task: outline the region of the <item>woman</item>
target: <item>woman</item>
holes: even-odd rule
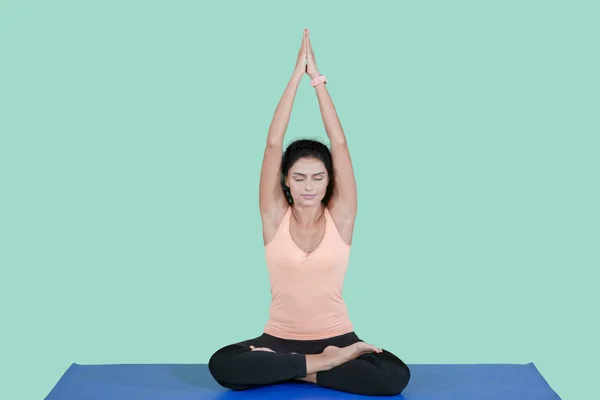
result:
[[[308,30],[304,30],[302,43],[292,77],[278,105],[268,133],[260,177],[259,204],[262,220],[266,259],[270,277],[272,297],[268,321],[261,336],[222,347],[209,360],[209,370],[217,382],[224,387],[240,390],[293,381],[303,381],[345,392],[368,395],[394,395],[402,392],[410,380],[410,371],[404,362],[391,353],[364,342],[354,332],[341,292],[349,256],[357,207],[356,183],[345,136],[325,84],[325,77],[318,72]],[[330,141],[331,152],[324,144],[310,140],[299,140],[291,144],[282,156],[283,141],[298,85],[305,73],[309,75],[316,91],[326,131]]]

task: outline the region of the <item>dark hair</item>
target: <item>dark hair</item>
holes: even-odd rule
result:
[[[324,144],[318,141],[309,139],[300,139],[290,143],[283,154],[281,166],[281,186],[289,204],[292,205],[293,201],[289,187],[285,183],[285,179],[290,169],[299,158],[316,158],[323,162],[329,176],[328,184],[325,195],[321,202],[326,206],[332,194],[334,186],[334,177],[332,159],[331,153],[328,147]]]

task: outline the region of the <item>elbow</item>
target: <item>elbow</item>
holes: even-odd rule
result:
[[[340,147],[344,147],[347,146],[347,142],[345,137],[339,137],[341,138],[330,139],[330,142],[332,146]]]

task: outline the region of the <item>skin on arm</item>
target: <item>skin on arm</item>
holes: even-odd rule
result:
[[[331,214],[342,237],[347,243],[351,245],[353,228],[357,210],[357,189],[353,167],[345,135],[340,121],[332,100],[324,82],[315,86],[321,114],[326,132],[330,142],[331,148],[335,181],[334,189],[328,205]],[[307,72],[312,80],[320,75],[316,63],[310,39],[310,31],[307,39]]]
[[[280,179],[283,141],[289,122],[296,94],[301,80],[305,73],[306,47],[306,33],[303,33],[302,43],[298,55],[295,68],[292,75],[278,104],[269,128],[261,169],[259,189],[259,206],[263,227],[263,238],[265,245],[274,237],[277,227],[289,205],[281,188]]]

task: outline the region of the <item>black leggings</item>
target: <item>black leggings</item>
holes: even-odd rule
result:
[[[212,355],[209,361],[209,369],[213,377],[221,386],[235,390],[242,390],[292,381],[296,378],[304,378],[307,374],[305,354],[319,354],[329,345],[345,347],[362,340],[353,332],[322,340],[293,340],[281,339],[264,333],[259,337],[228,345],[220,349]],[[410,377],[410,371],[406,364],[392,353],[382,349],[382,353],[368,353],[329,370],[316,373],[317,385],[349,393],[377,396],[395,395],[401,393],[408,384]],[[276,352],[253,351],[248,347],[252,345],[256,347],[267,347]]]

